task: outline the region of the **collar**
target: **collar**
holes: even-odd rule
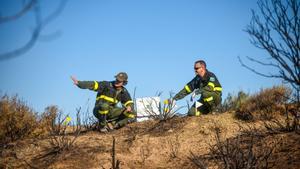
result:
[[[124,86],[119,87],[121,88],[116,88],[115,85],[116,81],[111,81],[110,83],[113,88],[117,90],[123,90]]]

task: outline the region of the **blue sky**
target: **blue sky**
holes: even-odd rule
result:
[[[37,111],[42,112],[47,105],[57,105],[66,113],[73,113],[77,107],[81,106],[85,108],[87,104],[93,107],[96,93],[86,90],[82,90],[73,85],[70,79],[71,74],[75,76],[80,80],[113,80],[116,73],[122,71],[128,72],[129,82],[126,87],[132,94],[136,86],[136,97],[154,96],[157,91],[163,91],[162,99],[168,98],[169,92],[177,92],[182,89],[184,85],[194,77],[193,63],[201,58],[207,62],[208,69],[216,74],[223,87],[223,100],[230,93],[242,90],[252,93],[258,91],[262,88],[270,87],[282,83],[278,80],[263,78],[242,67],[238,61],[237,56],[243,57],[248,56],[259,58],[267,54],[263,51],[256,48],[250,43],[248,34],[244,31],[251,18],[251,9],[257,9],[256,0],[250,0],[246,1],[234,0],[136,0],[69,0],[62,14],[55,20],[48,25],[43,34],[50,34],[58,30],[61,35],[57,38],[47,42],[41,40],[28,52],[20,57],[0,62],[0,88],[1,94],[18,95]],[[0,24],[0,54],[22,45],[29,39],[31,30],[34,25],[32,12],[14,22]],[[21,1],[0,0],[0,11],[2,15],[12,14],[20,8]],[[43,0],[42,5],[43,16],[54,10],[59,1]],[[268,72],[274,71],[260,66],[256,68],[261,71]],[[178,104],[185,104],[187,97]]]

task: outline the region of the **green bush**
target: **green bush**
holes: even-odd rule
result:
[[[222,105],[220,107],[221,112],[234,111],[236,111],[240,109],[242,104],[244,104],[245,101],[249,98],[249,94],[248,94],[243,91],[239,91],[237,95],[235,95],[231,93],[229,93],[227,97],[224,101]]]

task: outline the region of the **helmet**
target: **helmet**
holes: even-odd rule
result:
[[[128,81],[128,77],[127,73],[123,72],[118,73],[115,77],[116,79],[116,80],[124,82],[127,82]]]

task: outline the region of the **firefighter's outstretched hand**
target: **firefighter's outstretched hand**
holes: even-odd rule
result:
[[[127,112],[132,112],[132,110],[131,106],[127,106],[126,109]]]
[[[73,80],[74,85],[78,85],[78,80],[75,78],[77,77],[71,76],[72,82]]]

